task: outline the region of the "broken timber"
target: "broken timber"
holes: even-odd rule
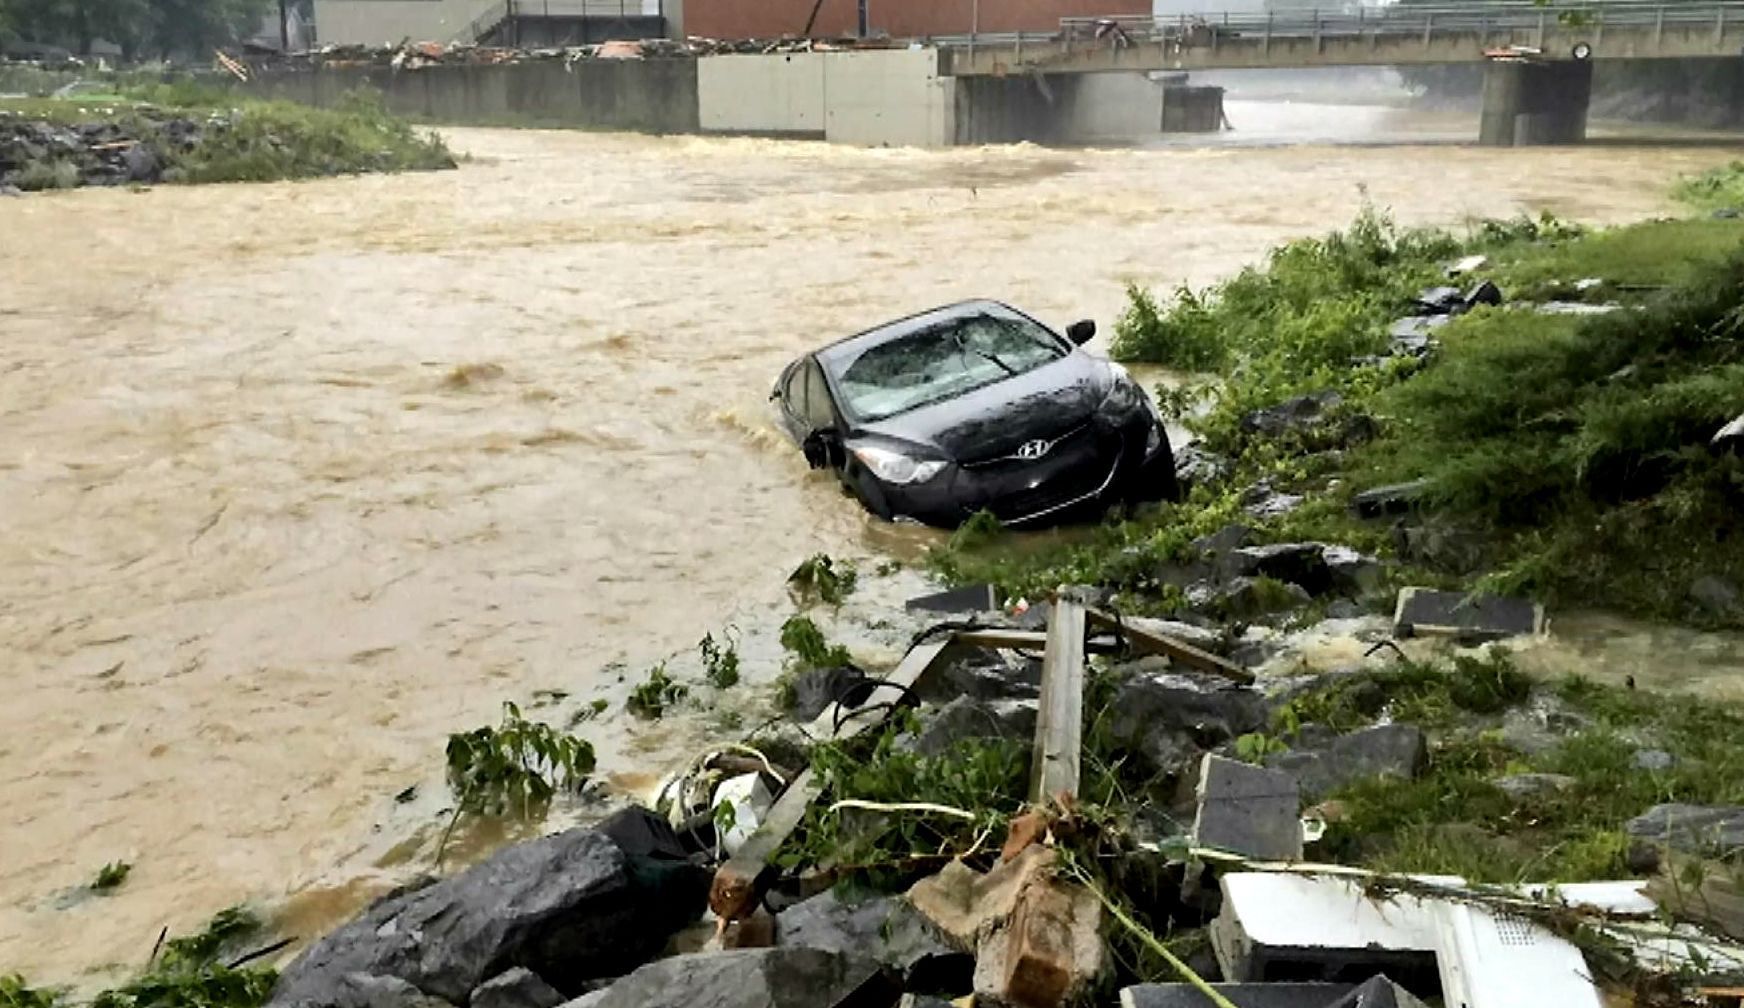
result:
[[[709,896],[710,907],[721,920],[739,920],[755,910],[771,870],[770,860],[803,818],[806,810],[824,787],[809,767],[793,780],[769,809],[760,826],[716,872]],[[937,663],[955,641],[952,636],[920,644],[909,651],[897,668],[881,681],[909,689]],[[821,729],[820,735],[838,739],[850,738],[877,723],[870,718],[843,719],[838,730],[834,716],[839,705],[832,705],[813,724]]]
[[[1062,600],[1055,603],[1050,616],[1042,674],[1040,706],[1036,732],[1029,799],[1037,806],[1062,795],[1076,798],[1080,777],[1080,746],[1085,659],[1086,612],[1079,604]]]
[[[1090,607],[1084,612],[1090,624],[1097,627],[1111,630],[1125,638],[1129,646],[1135,651],[1166,657],[1201,671],[1217,675],[1243,685],[1251,684],[1255,679],[1252,673],[1225,659],[1170,636],[1149,631],[1124,623],[1116,616]]]

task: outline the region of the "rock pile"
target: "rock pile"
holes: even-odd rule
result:
[[[77,185],[106,186],[163,181],[175,154],[195,148],[207,131],[224,126],[224,120],[202,121],[187,117],[138,114],[125,124],[114,121],[61,125],[40,120],[0,118],[0,186],[12,185],[22,189],[65,188]]]

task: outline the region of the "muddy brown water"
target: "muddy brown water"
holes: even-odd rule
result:
[[[712,631],[780,620],[785,572],[808,553],[911,557],[927,537],[870,523],[775,436],[763,400],[775,371],[796,352],[893,315],[971,295],[1002,296],[1060,324],[1085,315],[1111,325],[1126,281],[1206,283],[1253,260],[1276,241],[1346,223],[1366,192],[1410,224],[1545,209],[1590,222],[1622,222],[1665,211],[1668,178],[1730,159],[1729,149],[1621,147],[1500,151],[1445,147],[1048,151],[1028,147],[924,152],[753,141],[470,130],[450,134],[474,158],[456,172],[282,184],[82,192],[0,201],[0,921],[0,970],[80,984],[143,962],[160,927],[184,930],[237,899],[282,909],[288,928],[307,936],[351,911],[429,853],[445,734],[492,720],[502,700],[618,703],[628,678]],[[695,706],[718,707],[645,727],[611,716],[593,725],[610,782],[639,789],[757,705],[734,695]],[[126,859],[136,868],[115,896],[79,893],[103,863]],[[870,578],[864,616],[920,583]],[[774,653],[748,647],[749,678],[768,680]],[[462,840],[460,858],[504,838],[486,833]]]

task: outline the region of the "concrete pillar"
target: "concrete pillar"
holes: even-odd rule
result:
[[[1515,61],[1491,61],[1486,65],[1479,144],[1491,146],[1518,146],[1577,143],[1585,140],[1588,111],[1592,90],[1593,70],[1591,61],[1568,60],[1539,62]]]

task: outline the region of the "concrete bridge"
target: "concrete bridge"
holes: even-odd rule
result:
[[[1588,58],[1672,58],[1736,56],[1744,52],[1744,1],[1658,3],[1620,0],[1580,5],[1514,2],[1453,6],[1391,6],[1345,14],[1307,10],[1258,14],[1211,14],[1170,18],[1124,17],[1064,20],[1058,33],[971,34],[930,40],[942,50],[941,72],[955,77],[1000,76],[1015,73],[1063,73],[1444,64],[1484,61],[1486,52],[1520,46],[1550,59]]]
[[[1023,101],[1004,80],[1030,78],[1045,90],[1084,74],[1237,69],[1481,63],[1487,66],[1480,143],[1502,146],[1577,142],[1584,139],[1594,60],[1738,56],[1744,53],[1744,1],[1663,3],[1615,0],[1596,4],[1508,2],[1454,6],[1396,6],[1339,14],[1311,10],[1250,14],[1212,14],[1171,18],[1121,17],[1064,20],[1058,33],[974,34],[931,40],[940,50],[940,74],[954,78],[969,91],[986,91],[994,103]]]

